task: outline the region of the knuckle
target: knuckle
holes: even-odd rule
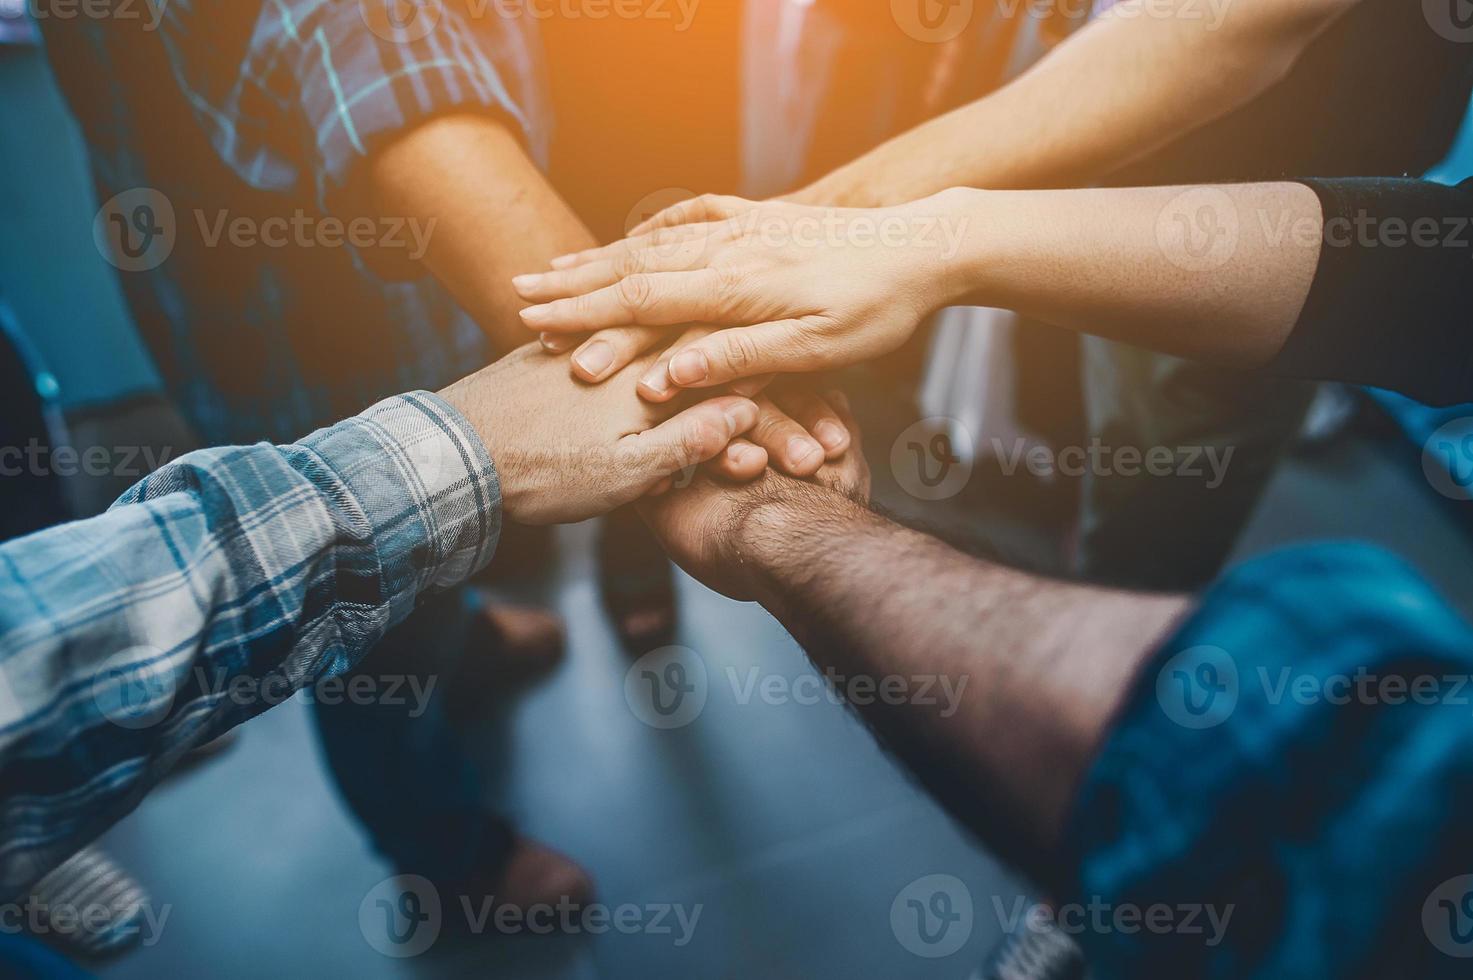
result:
[[[736,331],[726,338],[723,350],[724,359],[728,367],[736,374],[744,374],[751,371],[759,362],[760,352],[752,338],[743,331]]]
[[[685,462],[696,462],[715,454],[720,449],[725,437],[714,422],[706,419],[700,419],[692,422],[682,435],[681,447]]]
[[[653,285],[651,278],[647,274],[639,273],[627,276],[619,281],[615,288],[618,301],[627,312],[636,313],[646,309],[651,298]]]
[[[613,264],[615,274],[625,278],[647,272],[647,263],[641,250],[633,249],[626,249],[617,256]]]

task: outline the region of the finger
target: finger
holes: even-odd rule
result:
[[[564,353],[578,346],[589,337],[584,333],[569,333],[559,334],[544,332],[539,334],[539,342],[544,350],[550,353],[557,354]]]
[[[743,438],[733,440],[723,452],[706,464],[706,468],[711,472],[725,479],[738,482],[747,482],[756,478],[766,469],[769,458],[767,451],[761,447]]]
[[[693,223],[723,220],[759,206],[759,202],[728,195],[703,194],[697,197],[671,205],[635,226],[629,233],[630,238],[662,228]]]
[[[554,258],[549,264],[553,270],[562,271],[589,264],[605,261],[616,261],[627,252],[652,249],[660,251],[675,250],[684,242],[690,239],[704,240],[720,233],[723,223],[699,222],[691,224],[666,227],[639,234],[631,234],[620,240]]]
[[[718,319],[718,273],[708,268],[698,270],[661,273],[645,273],[628,276],[613,284],[583,295],[561,299],[523,309],[520,313],[523,322],[534,329],[545,331],[591,330],[630,325],[656,326],[677,324],[695,320]]]
[[[671,357],[689,344],[712,333],[716,328],[708,326],[696,326],[689,329],[661,353],[659,357],[645,371],[636,386],[641,398],[654,403],[663,403],[675,397],[682,390],[670,384],[668,368]],[[749,398],[759,392],[737,391],[733,388],[733,393]]]
[[[730,384],[729,389],[732,393],[746,397],[754,397],[768,388],[776,378],[774,374],[765,374],[739,380]],[[679,351],[672,349],[671,356]]]
[[[636,246],[629,243],[618,243],[605,257],[566,269],[520,275],[513,278],[512,283],[518,295],[529,302],[538,303],[584,294],[609,286],[630,275],[645,273],[684,271],[697,267],[706,252],[701,240],[692,238],[670,248]]]
[[[852,444],[858,444],[862,438],[862,431],[854,413],[849,398],[845,392],[837,388],[832,388],[824,392],[824,397],[828,404],[833,407],[838,414],[841,422],[849,434]]]
[[[804,428],[780,409],[771,399],[764,396],[756,400],[759,415],[747,438],[767,451],[771,464],[792,476],[807,477],[817,472],[826,459],[824,449]]]
[[[596,333],[577,349],[572,356],[573,375],[592,384],[603,381],[629,364],[641,354],[655,346],[668,333],[667,329],[656,327],[627,327],[603,330]]]
[[[825,358],[816,352],[813,339],[805,336],[813,329],[801,320],[782,320],[750,326],[716,331],[703,339],[680,349],[671,357],[668,371],[669,383],[682,387],[709,387],[767,373],[797,373],[817,370],[830,366]]]
[[[823,448],[827,459],[832,460],[841,457],[851,444],[850,435],[841,421],[837,412],[826,400],[815,393],[801,389],[789,388],[770,395],[779,408],[816,439]]]
[[[643,432],[625,436],[620,444],[636,472],[634,476],[641,493],[685,467],[698,465],[719,455],[733,438],[751,429],[758,422],[759,410],[754,401],[736,396],[722,396],[702,402]]]

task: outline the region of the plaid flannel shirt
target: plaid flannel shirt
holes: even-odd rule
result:
[[[436,395],[419,392],[384,400],[360,415],[294,443],[202,450],[182,457],[138,483],[104,515],[50,529],[0,545],[0,898],[13,897],[129,811],[189,751],[306,686],[351,669],[387,629],[407,616],[425,591],[458,584],[491,559],[500,530],[500,490],[492,461],[469,423]]]
[[[321,244],[317,234],[328,219],[344,223],[373,213],[353,197],[356,170],[378,146],[438,115],[462,111],[496,115],[522,137],[534,159],[545,162],[549,125],[538,24],[513,1],[442,0],[417,6],[390,0],[169,0],[155,27],[140,4],[137,18],[44,17],[38,21],[53,69],[85,139],[102,208],[97,233],[115,219],[131,230],[140,193],[171,245],[158,261],[126,266],[119,277],[131,310],[170,393],[207,444],[287,440],[403,390],[437,389],[485,364],[493,354],[482,331],[439,284],[404,259],[413,243],[403,226],[379,222],[368,235],[390,249]],[[292,233],[285,245],[234,240],[223,231],[239,218],[262,230],[272,222],[307,222],[308,233]]]

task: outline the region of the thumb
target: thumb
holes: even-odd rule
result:
[[[635,482],[645,489],[688,467],[694,467],[719,455],[735,437],[751,429],[757,422],[760,413],[756,404],[750,399],[729,395],[710,399],[688,408],[651,429],[625,437],[636,472]]]
[[[765,374],[815,371],[827,367],[827,359],[815,351],[813,338],[803,336],[813,329],[800,320],[782,320],[745,327],[719,330],[676,351],[670,359],[667,371],[671,383],[680,387],[708,387]]]

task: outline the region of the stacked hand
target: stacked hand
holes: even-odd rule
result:
[[[633,381],[657,359],[654,353],[635,361],[602,385],[591,386],[572,377],[566,358],[550,355],[531,343],[440,393],[471,422],[486,446],[497,469],[506,515],[513,520],[530,524],[576,521],[596,516],[651,493],[663,493],[682,472],[705,462],[716,475],[728,481],[751,480],[765,471],[771,453],[788,452],[793,440],[809,441],[813,448],[804,461],[810,474],[823,464],[825,454],[807,435],[808,430],[833,444],[833,452],[841,454],[851,441],[838,410],[822,397],[801,392],[757,399],[731,394],[699,392],[658,403],[639,398]]]
[[[668,398],[675,389],[709,387],[775,373],[811,372],[859,362],[891,351],[904,342],[924,316],[950,299],[948,265],[958,252],[964,224],[948,217],[943,194],[899,207],[873,210],[825,208],[707,196],[666,209],[635,229],[624,241],[554,260],[552,271],[517,277],[513,283],[521,296],[538,304],[521,311],[525,324],[541,332],[544,345],[558,351],[576,345],[573,368],[583,379],[596,382],[612,376],[673,327],[698,321],[734,328],[685,334],[640,376],[640,393],[649,400]]]

